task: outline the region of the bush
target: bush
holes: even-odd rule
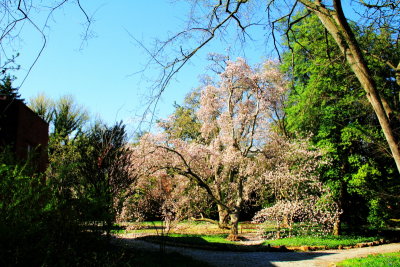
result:
[[[79,239],[80,226],[79,215],[74,209],[67,199],[63,199],[57,190],[59,187],[55,186],[54,181],[50,182],[45,179],[44,174],[35,173],[31,167],[29,160],[24,162],[19,162],[14,159],[11,153],[3,151],[0,156],[0,266],[28,265],[32,266],[36,266],[44,264],[51,258],[56,258],[62,255],[68,256],[73,246]]]
[[[262,223],[268,221],[273,221],[277,223],[275,238],[307,235],[311,233],[314,235],[327,235],[331,234],[335,224],[340,214],[337,205],[329,199],[329,196],[324,195],[320,197],[310,196],[302,200],[293,201],[285,200],[277,201],[273,206],[265,208],[260,211],[254,216],[253,221],[257,223]]]

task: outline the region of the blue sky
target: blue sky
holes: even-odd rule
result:
[[[145,51],[137,45],[131,36],[143,42],[150,49],[155,38],[164,40],[170,35],[184,29],[189,6],[183,1],[170,1],[160,0],[144,1],[104,1],[82,1],[82,5],[89,15],[93,15],[94,21],[91,27],[94,37],[85,42],[81,48],[85,18],[76,5],[68,5],[56,11],[46,30],[47,42],[46,47],[21,87],[20,92],[26,100],[42,92],[54,99],[67,94],[73,95],[79,104],[86,106],[93,118],[99,117],[109,124],[121,120],[134,126],[141,118],[148,97],[150,84],[159,75],[159,70],[149,68],[143,73],[133,74],[141,70],[149,58]],[[199,78],[209,63],[205,60],[208,52],[223,52],[230,47],[225,43],[216,41],[196,56],[175,78],[167,89],[157,107],[157,117],[165,117],[173,111],[173,102],[181,103],[186,93],[199,85]],[[21,33],[22,40],[15,51],[21,53],[16,62],[21,65],[21,70],[15,73],[16,78],[15,85],[19,86],[33,62],[42,44],[42,37],[32,26],[26,25]],[[254,59],[253,63],[262,61],[264,53],[260,53],[263,43],[257,49],[253,43],[245,52],[246,56]]]
[[[40,93],[44,93],[54,99],[66,94],[73,95],[78,103],[86,107],[94,118],[100,118],[109,124],[122,120],[133,129],[141,118],[149,96],[149,88],[160,72],[150,67],[143,73],[134,74],[141,70],[149,58],[145,51],[137,45],[131,36],[141,41],[147,47],[151,48],[155,39],[165,40],[169,36],[185,28],[189,5],[187,1],[152,0],[147,1],[109,0],[92,1],[82,0],[82,5],[94,21],[91,27],[94,37],[82,44],[82,34],[85,28],[82,24],[86,20],[76,4],[69,4],[55,12],[46,31],[47,45],[20,89],[23,98],[27,99]],[[261,63],[272,49],[265,44],[265,32],[261,32],[262,29],[255,29],[256,34],[252,34],[252,38],[258,38],[247,44],[243,50],[237,49],[238,42],[216,40],[196,55],[192,61],[180,71],[167,89],[157,107],[156,117],[164,118],[173,111],[173,102],[181,103],[186,93],[199,85],[199,77],[210,63],[206,61],[207,54],[211,52],[225,53],[228,48],[232,52],[231,57],[245,56],[251,64]],[[18,78],[14,85],[19,86],[40,50],[42,43],[41,35],[29,24],[25,25],[20,35],[21,41],[14,51],[21,53],[16,62],[21,65],[21,70],[13,74]]]

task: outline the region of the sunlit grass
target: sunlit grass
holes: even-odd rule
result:
[[[295,237],[285,238],[274,240],[265,241],[262,245],[281,246],[291,247],[308,246],[324,246],[328,248],[337,248],[340,246],[353,246],[359,243],[371,242],[377,240],[377,237],[348,236],[326,236],[320,237],[306,236],[304,237]]]
[[[335,264],[337,265],[335,266],[344,266],[342,267],[351,266],[369,266],[373,267],[394,266],[400,266],[400,252],[393,252],[395,253],[390,253],[380,254],[370,255],[366,257],[361,258],[357,258],[345,260]]]
[[[198,243],[215,243],[230,244],[234,244],[237,242],[227,240],[227,234],[211,235],[201,235],[193,234],[189,235],[185,234],[171,234],[168,236],[175,239],[176,240],[180,240],[178,241],[191,244]]]
[[[242,247],[243,243],[226,240],[230,230],[223,229],[219,229],[217,225],[208,222],[190,221],[185,221],[171,224],[171,229],[165,229],[165,223],[161,221],[153,222],[141,222],[127,223],[121,224],[125,229],[118,229],[113,231],[114,234],[127,234],[150,235],[154,237],[147,237],[146,240],[157,242],[161,242],[167,241],[172,244],[204,247],[217,246],[236,245]],[[298,247],[304,246],[333,248],[353,246],[359,243],[363,243],[375,241],[380,239],[376,237],[354,236],[324,236],[320,237],[312,236],[300,236],[266,241],[259,247],[273,246]],[[261,227],[265,230],[267,226],[269,230],[274,230],[274,224],[268,225],[259,225],[246,222],[242,222],[239,226],[239,235],[249,235],[256,236]],[[167,236],[162,239],[160,236]]]
[[[201,235],[228,234],[230,230],[224,229],[220,229],[218,225],[207,222],[191,221],[182,221],[184,222],[175,223],[173,222],[170,229],[168,229],[168,234],[196,234]],[[141,222],[123,223],[119,225],[125,229],[121,230],[120,229],[112,231],[112,233],[117,234],[150,234],[159,235],[167,231],[165,228],[166,226],[164,222],[160,221],[153,222]],[[247,224],[240,224],[239,229],[240,233],[251,233],[257,231],[257,229],[253,229],[255,225]]]
[[[163,243],[167,245],[171,245],[176,246],[197,248],[210,250],[247,251],[253,251],[257,249],[262,249],[261,245],[257,247],[247,246],[227,239],[228,234],[212,235],[198,235],[176,234],[170,234],[167,236],[149,236],[141,237],[141,239],[152,242],[159,243]]]

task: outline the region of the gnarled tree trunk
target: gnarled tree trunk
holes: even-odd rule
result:
[[[227,210],[219,204],[217,205],[219,218],[218,223],[219,228],[224,229],[225,229],[229,228],[228,224],[229,214]]]
[[[228,239],[234,241],[239,241],[238,236],[239,232],[238,231],[239,217],[242,206],[243,200],[243,181],[241,177],[238,177],[237,185],[237,189],[238,195],[237,195],[235,203],[229,214],[230,218],[231,230]]]
[[[230,240],[234,241],[238,241],[238,237],[239,231],[238,233],[239,216],[239,212],[240,211],[236,210],[234,212],[229,214],[230,216],[230,221],[231,227],[230,234],[228,238]]]

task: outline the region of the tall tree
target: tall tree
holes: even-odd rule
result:
[[[87,111],[80,106],[76,104],[72,96],[67,95],[60,98],[55,104],[54,112],[53,117],[54,134],[62,138],[66,138],[70,136],[73,132],[81,128],[88,119],[88,115]]]
[[[330,35],[360,84],[378,119],[379,123],[399,172],[400,174],[400,157],[399,138],[394,129],[399,119],[395,116],[390,116],[392,107],[386,105],[387,101],[379,92],[376,81],[373,76],[374,71],[370,69],[365,58],[365,53],[360,46],[350,25],[349,19],[345,17],[341,0],[323,1],[302,0],[289,2],[276,0],[267,1],[266,8],[267,20],[264,24],[272,30],[272,37],[276,46],[278,41],[276,37],[277,23],[285,20],[288,26],[287,34],[292,30],[292,26],[299,22],[309,14],[315,14],[324,27],[323,31]],[[163,66],[167,66],[163,80],[160,84],[160,90],[164,90],[174,73],[183,67],[190,58],[219,34],[227,32],[231,23],[235,23],[242,32],[245,38],[247,28],[253,25],[262,25],[263,19],[256,15],[252,16],[259,7],[251,9],[251,5],[257,5],[258,1],[224,0],[212,5],[209,1],[194,1],[189,28],[169,40],[176,42],[181,38],[186,38],[188,33],[192,36],[201,35],[195,48],[181,49],[181,53]],[[366,28],[375,33],[385,29],[390,33],[391,47],[398,47],[398,43],[400,15],[400,4],[396,1],[379,0],[372,3],[364,1],[357,3],[357,14],[363,14],[361,23]],[[393,67],[392,73],[398,77],[400,63],[389,60],[388,65]],[[295,17],[296,12],[302,5],[309,11],[304,17]],[[161,55],[163,50],[168,49],[165,44],[154,56]]]
[[[200,129],[201,126],[196,113],[198,111],[200,103],[200,92],[198,90],[194,90],[185,97],[183,105],[175,104],[175,111],[168,119],[159,121],[159,124],[164,130],[171,138],[176,138],[181,139],[187,141],[193,140],[197,140],[201,136]]]
[[[77,168],[80,181],[75,187],[76,193],[80,195],[87,201],[88,209],[86,213],[90,221],[104,221],[108,235],[112,226],[115,221],[117,214],[121,211],[123,202],[134,177],[130,169],[131,162],[130,157],[130,152],[127,145],[127,137],[124,125],[120,122],[112,126],[96,123],[77,143],[77,150],[80,156],[80,161],[77,165]]]
[[[58,100],[54,101],[43,94],[40,94],[30,99],[28,106],[51,125],[51,136],[63,139],[69,138],[75,131],[82,130],[83,125],[89,120],[88,111],[83,106],[79,105],[73,97],[69,95],[62,96]]]
[[[29,99],[28,106],[33,111],[49,124],[53,122],[54,108],[55,104],[53,99],[51,99],[44,94],[45,93],[41,93],[36,96]]]
[[[316,16],[310,16],[292,27],[291,36],[287,45],[291,47],[292,51],[288,51],[284,56],[285,69],[292,74],[292,88],[286,110],[288,130],[292,133],[303,135],[313,134],[313,142],[318,146],[327,150],[333,162],[324,171],[325,182],[329,183],[335,189],[338,203],[344,211],[342,218],[348,223],[364,223],[367,216],[366,205],[369,206],[369,220],[377,225],[384,223],[385,217],[396,212],[396,191],[398,187],[396,180],[396,165],[390,160],[391,156],[383,135],[378,129],[379,123],[370,106],[363,97],[364,93],[350,67],[341,64],[345,59],[333,42],[332,38],[323,34],[323,27]],[[374,79],[379,80],[378,89],[394,110],[398,109],[397,93],[399,89],[387,66],[371,55],[367,55],[367,61],[370,67],[375,70]],[[360,46],[364,48],[374,47],[375,52],[380,47],[385,50],[385,36],[372,38],[372,34],[365,35],[353,24]],[[399,57],[400,51],[389,51],[381,51],[393,58]],[[375,40],[382,40],[379,47]],[[379,210],[380,216],[374,215]],[[355,213],[354,206],[358,207]]]
[[[201,124],[200,132],[204,141],[200,142],[192,141],[188,142],[181,139],[169,139],[167,135],[147,135],[143,137],[139,146],[135,147],[136,151],[140,156],[137,164],[148,169],[150,173],[163,172],[167,174],[178,175],[185,177],[205,190],[213,202],[217,205],[221,224],[225,223],[224,218],[229,214],[231,230],[231,237],[236,238],[238,234],[238,226],[239,216],[244,200],[248,198],[250,194],[249,190],[254,185],[253,180],[259,176],[255,155],[261,150],[268,137],[268,122],[272,116],[270,108],[286,90],[286,81],[274,62],[267,62],[263,68],[255,71],[249,67],[243,59],[239,59],[235,62],[229,62],[224,71],[220,76],[220,82],[215,85],[210,84],[205,86],[201,92],[200,107],[197,114]]]
[[[400,172],[400,153],[399,138],[396,134],[389,118],[390,112],[387,107],[385,111],[384,103],[387,103],[386,99],[379,93],[376,82],[373,77],[372,73],[366,61],[362,50],[344,14],[341,1],[339,0],[333,0],[333,7],[329,8],[319,1],[314,2],[302,0],[300,1],[311,11],[316,14],[326,29],[334,39],[339,48],[364,90],[368,100],[372,106],[381,126],[383,132],[390,148],[393,157],[396,163],[399,174]],[[371,5],[366,3],[364,6],[371,9],[376,9],[377,12],[385,11],[385,16],[391,16],[395,18],[395,22],[399,20],[397,18],[400,7],[399,3],[394,1],[390,2],[379,1],[380,3]],[[397,30],[396,35],[399,35],[399,30]],[[393,120],[398,120],[398,118],[393,118]],[[388,7],[392,4],[393,8]],[[393,23],[393,21],[388,22]]]

